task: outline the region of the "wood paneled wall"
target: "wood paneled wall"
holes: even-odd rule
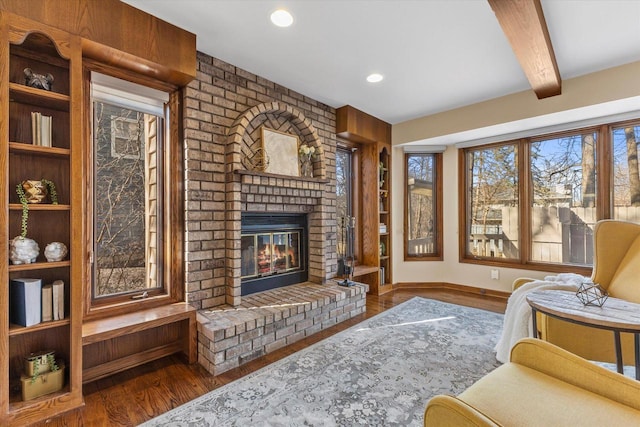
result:
[[[391,125],[385,122],[359,110],[349,105],[336,109],[336,135],[352,142],[364,143],[383,142],[381,143],[391,144]]]
[[[196,76],[196,39],[195,35],[117,0],[0,0],[0,9],[11,12],[65,31],[80,36],[82,40],[83,55],[107,64],[133,71],[159,80],[181,86],[185,85]]]

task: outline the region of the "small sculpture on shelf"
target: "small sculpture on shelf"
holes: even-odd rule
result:
[[[53,75],[49,73],[45,75],[41,74],[35,73],[29,68],[24,68],[25,80],[25,84],[30,87],[51,91],[54,79]]]
[[[39,254],[39,247],[36,241],[32,239],[20,236],[17,236],[10,241],[10,259],[14,265],[23,264],[28,264],[36,262],[36,260]]]
[[[51,242],[46,246],[44,251],[44,255],[48,262],[54,262],[61,261],[64,259],[68,252],[67,248],[65,244],[60,242]]]

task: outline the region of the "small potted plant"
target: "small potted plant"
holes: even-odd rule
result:
[[[64,371],[65,367],[63,363],[56,361],[54,351],[45,351],[43,352],[30,354],[25,360],[25,373],[21,376],[22,390],[22,396],[25,401],[60,390],[64,384]]]
[[[39,254],[39,247],[36,241],[27,237],[29,212],[29,204],[42,203],[48,195],[52,204],[58,204],[57,194],[55,184],[49,180],[44,179],[40,180],[26,180],[16,185],[16,192],[22,207],[21,230],[21,234],[12,239],[10,243],[10,258],[13,264],[29,264],[35,262]]]

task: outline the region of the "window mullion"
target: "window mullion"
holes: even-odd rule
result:
[[[521,222],[520,233],[520,239],[521,243],[520,248],[520,259],[523,264],[527,264],[531,259],[531,234],[532,228],[531,219],[532,195],[533,183],[530,165],[530,141],[526,139],[522,139],[518,141],[518,153],[519,197],[519,205]]]

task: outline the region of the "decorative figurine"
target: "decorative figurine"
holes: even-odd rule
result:
[[[25,84],[30,87],[51,91],[51,89],[54,79],[53,75],[49,73],[46,75],[34,73],[30,68],[24,68],[25,80]]]
[[[52,262],[61,261],[64,259],[68,252],[66,245],[60,242],[52,242],[46,246],[44,251],[44,255],[48,262]]]
[[[32,239],[20,236],[18,236],[10,241],[10,259],[14,265],[23,264],[28,264],[36,262],[36,260],[39,254],[39,247],[36,241]]]

